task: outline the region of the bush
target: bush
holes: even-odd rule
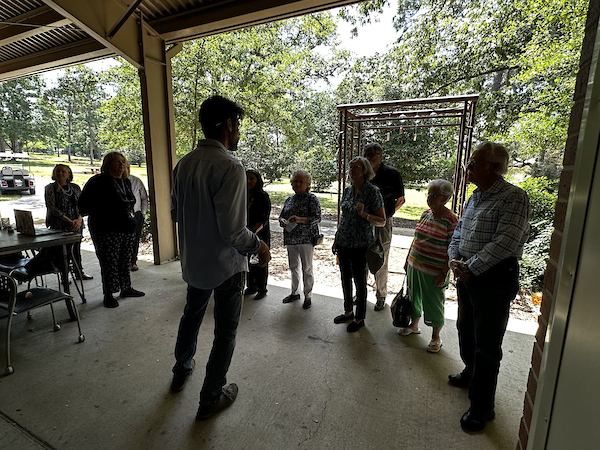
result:
[[[553,229],[553,219],[557,197],[557,182],[544,177],[527,178],[519,186],[526,191],[529,197],[531,207],[530,228],[529,238],[523,249],[523,255],[520,266],[521,274],[521,290],[528,292],[535,292],[541,290]]]

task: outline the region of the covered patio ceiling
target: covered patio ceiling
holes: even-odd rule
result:
[[[122,56],[140,69],[143,61],[130,57],[131,53],[122,47],[123,43],[114,39],[120,34],[127,33],[128,22],[132,20],[141,22],[148,34],[158,37],[167,44],[173,44],[183,41],[350,4],[356,0],[138,0],[0,0],[0,82],[58,68],[82,63],[117,55]],[[77,20],[84,15],[98,17],[97,23]],[[103,27],[105,23],[113,24],[110,28]]]

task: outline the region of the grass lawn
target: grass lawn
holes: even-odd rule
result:
[[[74,175],[73,182],[82,187],[92,175],[90,167],[101,168],[101,161],[95,161],[94,166],[90,165],[89,158],[76,156],[72,156],[70,163],[66,155],[56,156],[31,154],[31,171],[35,176],[50,179],[54,166],[59,163],[69,165]],[[395,215],[395,217],[412,220],[418,220],[424,210],[428,208],[426,200],[426,188],[413,188],[405,190],[406,203]],[[294,193],[288,180],[282,180],[265,186],[265,190],[269,193],[273,205],[283,205],[286,198]],[[315,193],[319,199],[323,212],[337,213],[337,183],[333,183],[329,193]],[[148,186],[146,166],[131,166],[131,173],[139,178]],[[16,200],[21,197],[19,193],[12,193],[0,197],[0,201]]]
[[[426,188],[412,189],[405,189],[406,204],[395,214],[395,217],[412,220],[418,220],[421,216],[422,212],[427,209]],[[271,199],[272,204],[283,205],[286,198],[294,193],[288,181],[268,184],[265,188]],[[333,192],[337,187],[332,185],[331,193],[324,193],[314,192],[319,199],[323,211],[330,213],[337,213],[337,193]]]
[[[73,172],[74,177],[73,182],[81,187],[94,175],[89,168],[101,169],[101,161],[95,161],[93,167],[90,163],[88,157],[72,156],[70,163],[66,154],[59,157],[50,155],[30,154],[31,158],[31,171],[35,177],[40,177],[50,179],[55,165],[60,163],[68,165]],[[141,179],[147,187],[147,178],[146,165],[141,167],[135,166],[131,166],[131,174]],[[22,195],[16,192],[0,196],[0,201],[7,201],[19,199]],[[24,162],[24,168],[29,170],[29,164]]]

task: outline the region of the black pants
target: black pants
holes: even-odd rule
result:
[[[133,251],[134,241],[134,233],[97,231],[91,231],[91,236],[95,246],[96,254],[100,263],[103,292],[105,295],[124,290],[131,287],[130,268],[131,255]]]
[[[258,292],[266,292],[267,290],[268,270],[268,266],[262,267],[253,264],[249,265],[249,266],[248,281],[248,288],[252,290],[256,290]]]
[[[501,347],[509,316],[510,304],[517,294],[519,287],[518,281],[519,269],[517,258],[507,258],[479,276],[472,275],[466,282],[457,282],[457,288],[459,309],[457,324],[461,357],[466,367],[464,372],[471,375],[471,382],[469,388],[469,398],[473,409],[483,414],[494,408],[495,394],[502,352]]]
[[[347,248],[338,246],[338,255],[342,287],[344,298],[344,311],[347,312],[353,311],[353,290],[352,281],[356,287],[356,295],[357,301],[355,317],[359,320],[364,320],[366,313],[367,285],[367,266],[366,255],[367,247],[357,248]]]
[[[137,211],[134,216],[136,222],[135,235],[134,246],[132,254],[131,263],[132,265],[137,263],[139,247],[140,239],[144,223],[144,216],[141,211]]]

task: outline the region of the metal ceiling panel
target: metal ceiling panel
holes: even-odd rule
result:
[[[114,55],[120,50],[113,46],[111,40],[118,31],[120,23],[104,31],[88,28],[86,23],[79,21],[77,26],[73,17],[66,14],[54,0],[0,0],[0,81],[23,75],[90,60],[94,58]],[[142,0],[134,12],[134,0],[79,0],[78,6],[89,5],[89,10],[97,14],[122,10],[124,20],[128,19],[128,7],[132,4],[132,13],[142,17],[146,27],[154,31],[149,34],[157,36],[167,43],[174,43],[250,26],[354,3],[358,0]],[[56,64],[49,61],[50,55],[56,55]],[[99,45],[90,46],[90,39],[95,39]],[[76,49],[90,54],[76,55]],[[71,49],[64,53],[65,48]]]

